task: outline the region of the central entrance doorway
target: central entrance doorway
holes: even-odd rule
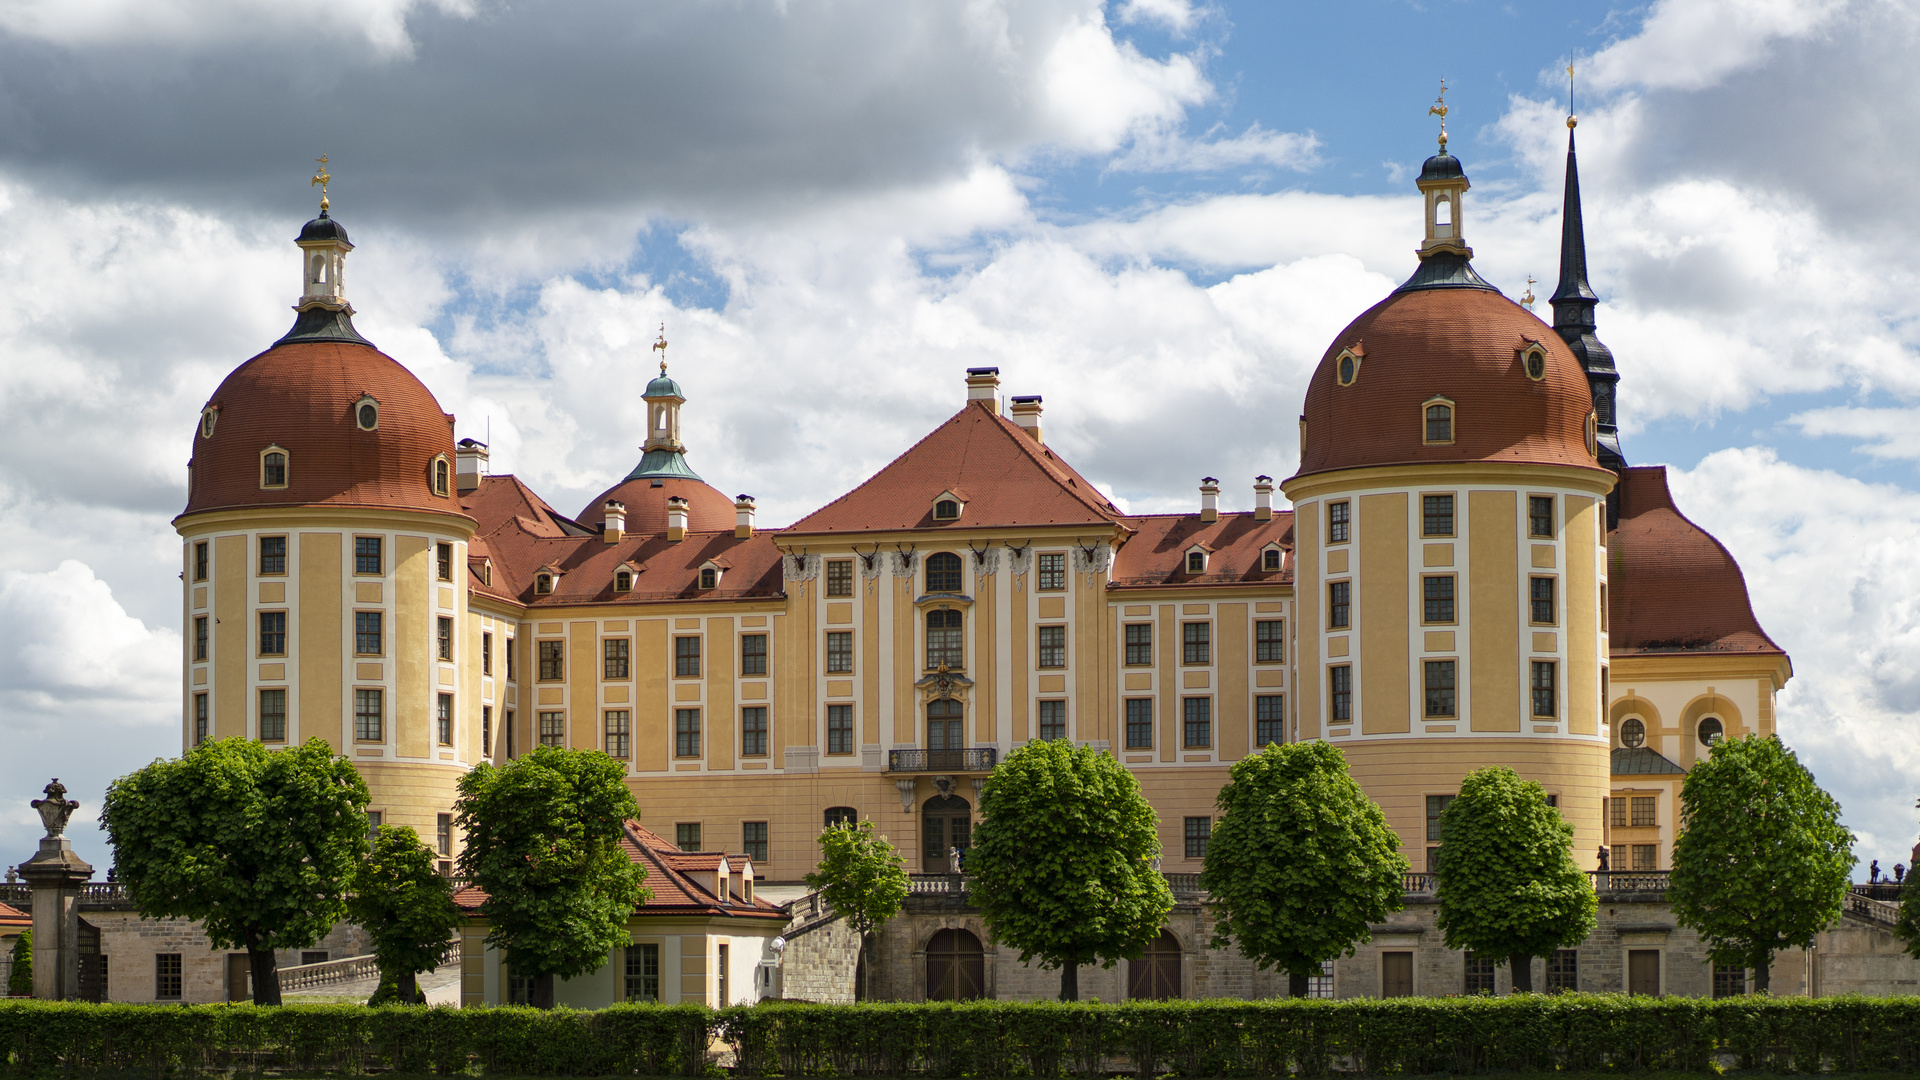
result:
[[[951,794],[931,796],[923,805],[923,850],[922,855],[923,873],[957,873],[961,868],[952,864],[951,852],[956,849],[964,854],[970,846],[971,826],[971,805],[965,798]]]

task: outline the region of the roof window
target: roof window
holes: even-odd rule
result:
[[[369,394],[364,394],[354,406],[354,419],[357,427],[364,431],[373,431],[378,429],[379,419],[379,402]]]
[[[260,457],[261,463],[260,486],[264,489],[282,489],[288,486],[289,462],[287,451],[274,444],[262,452]]]
[[[631,570],[623,568],[616,571],[614,578],[613,587],[616,592],[627,592],[631,590],[633,582],[633,574]]]
[[[441,497],[448,497],[450,492],[451,470],[450,463],[445,455],[439,455],[433,460],[431,472],[431,481],[434,495]]]
[[[700,568],[698,578],[698,587],[702,590],[710,590],[716,588],[722,579],[724,571],[718,564],[710,562]]]
[[[541,595],[552,594],[554,584],[554,575],[547,573],[536,574],[535,585],[535,593]]]
[[[933,519],[939,521],[953,521],[959,519],[961,511],[967,500],[961,492],[948,490],[936,495],[933,508]]]
[[[1363,358],[1361,354],[1351,348],[1341,350],[1335,361],[1337,383],[1342,386],[1352,386],[1356,380]]]
[[[1454,428],[1454,404],[1447,399],[1435,397],[1423,404],[1423,443],[1430,445],[1442,445],[1451,444],[1455,441]]]
[[[202,410],[200,426],[200,433],[203,438],[211,438],[215,429],[220,409],[218,405],[208,405]]]
[[[1529,379],[1536,381],[1544,379],[1546,367],[1546,348],[1535,342],[1522,351],[1521,360],[1523,369]]]
[[[1262,551],[1262,572],[1272,573],[1281,571],[1283,566],[1283,550],[1276,546],[1269,546]]]
[[[1203,574],[1207,572],[1210,552],[1203,546],[1197,544],[1187,550],[1184,562],[1185,572],[1189,574]]]

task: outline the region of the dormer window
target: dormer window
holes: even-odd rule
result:
[[[1423,443],[1430,445],[1445,445],[1454,443],[1454,407],[1452,402],[1443,398],[1434,398],[1423,404]]]
[[[276,489],[285,488],[288,483],[288,453],[277,445],[268,447],[261,455],[261,473],[260,486],[264,489]]]
[[[546,573],[536,575],[535,584],[535,593],[541,595],[552,594],[554,581],[553,575]]]
[[[936,520],[957,520],[959,516],[959,503],[951,499],[942,499],[935,504],[934,516]]]
[[[1185,557],[1185,573],[1190,574],[1203,574],[1207,572],[1209,553],[1204,547],[1197,545],[1187,550]]]
[[[1269,547],[1262,552],[1262,571],[1268,573],[1281,572],[1283,563],[1283,553],[1281,549],[1274,547]]]
[[[491,585],[491,559],[481,561],[478,567],[478,574],[483,585]]]
[[[379,421],[379,403],[370,395],[364,395],[356,403],[354,409],[354,417],[356,425],[360,430],[367,431],[377,430]]]
[[[1358,352],[1350,348],[1341,350],[1335,361],[1337,383],[1342,386],[1352,386],[1356,380],[1363,358]]]
[[[1585,442],[1590,455],[1598,457],[1597,433],[1597,413],[1589,412],[1586,417],[1584,425]]]
[[[1523,369],[1528,378],[1535,381],[1543,380],[1546,370],[1546,349],[1537,343],[1533,343],[1521,352],[1521,361]]]
[[[698,587],[702,590],[710,590],[716,588],[721,579],[722,572],[717,566],[709,565],[701,568],[699,572]]]
[[[211,438],[214,432],[219,412],[219,406],[209,405],[203,409],[200,425],[200,433],[203,438]]]
[[[616,592],[627,592],[631,590],[633,582],[633,573],[625,568],[615,571],[613,587]]]
[[[450,464],[444,455],[440,455],[433,460],[431,474],[433,491],[435,495],[442,497],[448,497],[450,489],[451,471]]]

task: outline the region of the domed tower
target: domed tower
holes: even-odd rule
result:
[[[660,374],[644,387],[648,429],[641,460],[623,480],[588,503],[576,520],[591,528],[604,524],[609,501],[625,504],[625,532],[645,534],[665,533],[668,528],[668,500],[676,498],[686,501],[688,532],[712,532],[733,530],[736,518],[736,503],[704,481],[685,461],[685,447],[681,439],[680,410],[687,400],[679,384],[667,375],[664,332],[652,348],[661,353]]]
[[[373,792],[371,810],[449,848],[455,781],[482,752],[479,665],[467,661],[483,639],[466,606],[466,546],[476,523],[463,512],[454,488],[454,422],[419,379],[356,332],[340,274],[351,243],[323,200],[320,214],[299,233],[305,284],[291,331],[229,374],[205,404],[194,434],[187,507],[174,523],[183,540],[185,641],[184,746],[237,735],[286,746],[318,736],[356,764]]]
[[[1428,869],[1440,812],[1470,770],[1499,763],[1543,784],[1575,829],[1575,858],[1593,867],[1609,775],[1605,709],[1605,498],[1616,478],[1600,461],[1588,375],[1561,335],[1477,276],[1460,225],[1468,178],[1441,136],[1440,152],[1425,162],[1418,184],[1426,199],[1426,235],[1413,276],[1339,333],[1311,378],[1300,423],[1301,469],[1282,486],[1296,511],[1299,738],[1324,738],[1342,747],[1353,773],[1385,810],[1416,870]]]

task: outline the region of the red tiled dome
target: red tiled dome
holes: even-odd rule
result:
[[[667,498],[677,496],[688,501],[688,531],[699,532],[732,531],[736,519],[734,501],[702,480],[671,476],[667,477],[638,477],[625,480],[591,500],[577,520],[591,529],[605,520],[604,504],[611,498],[626,504],[626,531],[630,533],[664,533],[667,528]]]
[[[442,411],[432,393],[401,364],[368,345],[326,341],[282,343],[254,357],[229,374],[207,403],[218,410],[211,435],[196,427],[187,514],[220,509],[266,506],[355,506],[462,513],[452,489],[454,417]],[[261,454],[272,445],[289,455],[287,482],[284,488],[263,488]],[[366,395],[378,403],[377,429],[364,431],[355,423],[355,406]],[[433,461],[442,454],[449,464],[449,498],[433,492]]]
[[[1498,292],[1483,288],[1427,288],[1395,292],[1355,319],[1329,346],[1307,389],[1304,407],[1305,430],[1299,476],[1365,466],[1439,462],[1507,462],[1601,468],[1586,444],[1586,420],[1593,407],[1591,392],[1579,363],[1551,327]],[[1423,444],[1423,404],[1438,396],[1454,403],[1454,443],[1442,445]],[[1531,379],[1523,369],[1520,353],[1535,342],[1547,351],[1543,379]],[[1339,386],[1336,359],[1349,347],[1363,358],[1352,385]]]

